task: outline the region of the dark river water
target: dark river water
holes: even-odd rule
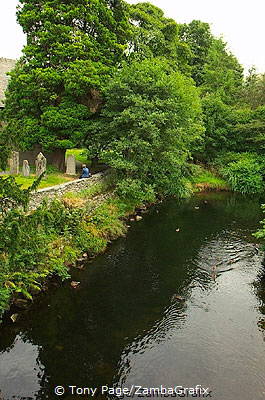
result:
[[[184,398],[181,387],[192,388],[200,384],[216,400],[261,400],[265,398],[265,348],[264,344],[265,322],[265,270],[262,251],[255,246],[256,239],[250,234],[257,229],[261,218],[259,201],[229,194],[197,195],[190,200],[180,202],[169,200],[151,209],[140,222],[132,222],[127,236],[114,242],[105,254],[88,264],[85,271],[75,270],[73,279],[81,282],[79,289],[73,289],[67,281],[62,288],[52,290],[38,301],[13,324],[6,325],[0,329],[0,399],[73,399],[92,398],[92,394],[81,395],[82,388],[98,388],[96,399],[119,398],[106,393],[102,394],[102,386],[131,389],[132,385],[148,388],[177,388],[178,398]],[[56,396],[54,390],[58,385],[64,387],[64,396]],[[195,395],[202,399],[203,389]],[[165,398],[162,392],[154,398]]]

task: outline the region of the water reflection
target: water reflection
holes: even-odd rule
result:
[[[116,384],[126,386],[133,384],[152,386],[163,384],[168,386],[201,384],[212,389],[217,400],[236,400],[263,399],[265,356],[261,324],[264,313],[264,280],[262,276],[261,253],[257,254],[251,232],[257,229],[259,218],[259,202],[236,196],[211,194],[180,203],[169,201],[152,210],[142,221],[134,225],[126,238],[121,239],[114,243],[107,253],[90,264],[85,272],[74,271],[74,279],[82,282],[78,290],[71,289],[68,284],[41,300],[14,325],[2,330],[0,338],[0,384],[5,400],[11,399],[13,395],[36,399],[54,399],[53,389],[57,385],[99,386]],[[11,374],[15,364],[17,372]],[[22,361],[17,363],[18,356]]]
[[[20,335],[17,335],[11,347],[0,353],[1,389],[2,394],[9,393],[9,398],[15,399],[28,398],[33,396],[38,391],[39,387],[43,384],[42,380],[44,373],[44,368],[39,359],[39,348],[23,340]]]
[[[177,308],[171,306],[165,310],[163,318],[143,337],[135,339],[133,343],[124,350],[120,360],[119,373],[116,378],[117,385],[127,387],[137,383],[145,387],[158,387],[162,384],[169,387],[180,385],[191,387],[198,383],[211,388],[216,399],[247,399],[251,398],[260,399],[264,397],[265,370],[264,357],[265,353],[256,326],[259,317],[256,311],[256,300],[253,294],[252,284],[253,278],[261,269],[262,254],[258,254],[253,244],[245,242],[236,232],[223,231],[214,238],[210,238],[199,250],[194,262],[201,271],[194,278],[187,289],[191,289],[185,306]],[[212,265],[217,265],[217,276],[213,279],[211,271]]]

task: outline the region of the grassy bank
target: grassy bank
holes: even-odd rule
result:
[[[77,178],[70,177],[60,173],[50,173],[52,174],[47,174],[42,180],[38,188],[40,189],[53,186],[60,184],[62,184],[70,181]],[[24,177],[19,175],[15,176],[15,180],[19,186],[20,184],[22,189],[26,189],[31,186],[36,179],[36,176],[32,174],[28,177]],[[7,178],[8,175],[2,175],[3,178]]]
[[[229,191],[230,189],[229,184],[221,177],[215,172],[209,170],[202,166],[197,165],[193,165],[193,175],[191,179],[192,188],[193,192],[197,192],[218,191]]]

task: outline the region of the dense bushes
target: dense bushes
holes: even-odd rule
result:
[[[173,70],[167,62],[156,59],[135,62],[119,71],[106,89],[106,103],[102,109],[99,119],[95,121],[91,128],[93,132],[93,141],[97,138],[98,146],[96,150],[101,160],[116,170],[119,182],[117,190],[123,195],[151,198],[156,194],[167,195],[178,195],[185,191],[183,177],[187,160],[190,155],[193,142],[200,137],[203,131],[201,116],[201,109],[199,96],[192,80]],[[88,146],[93,147],[93,142],[87,142]]]
[[[219,171],[228,182],[233,190],[241,193],[246,194],[262,193],[265,189],[264,179],[265,173],[264,166],[265,168],[265,161],[263,157],[254,153],[233,153],[231,152],[220,155],[215,161],[214,164],[219,170]]]

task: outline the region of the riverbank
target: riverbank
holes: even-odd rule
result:
[[[37,295],[47,290],[49,280],[55,276],[63,281],[70,278],[70,268],[75,266],[81,269],[86,260],[104,252],[110,242],[125,234],[130,226],[128,220],[140,221],[142,218],[141,214],[150,205],[140,201],[121,198],[116,194],[111,175],[106,175],[86,182],[82,181],[87,187],[77,188],[78,182],[66,184],[63,189],[61,187],[42,190],[32,195],[30,206],[32,210],[39,207],[30,213],[23,213],[13,219],[11,225],[19,223],[18,233],[13,232],[12,241],[7,252],[2,251],[0,259],[0,316],[7,312],[6,317],[15,323],[20,309],[26,309]],[[216,179],[211,172],[207,174],[202,170],[200,175],[195,176],[189,184],[190,191],[197,192],[207,185],[207,190],[219,190],[216,186]],[[77,287],[79,283],[73,283],[73,288]],[[34,198],[37,203],[33,206]],[[45,201],[45,194],[49,195]]]
[[[202,165],[193,165],[193,175],[191,178],[192,191],[196,193],[197,192],[223,191],[232,191],[227,181],[220,176],[217,171],[208,169]]]
[[[0,316],[10,310],[6,315],[15,323],[20,309],[25,309],[39,293],[47,290],[47,283],[52,277],[57,276],[63,281],[70,278],[69,269],[75,265],[79,268],[85,260],[104,252],[110,242],[125,234],[128,228],[126,221],[130,215],[134,214],[139,203],[131,200],[121,199],[115,194],[112,179],[109,175],[99,181],[95,180],[90,186],[79,191],[60,193],[60,198],[46,200],[35,210],[27,213],[20,211],[5,220],[5,227],[9,235],[6,245],[0,252]],[[12,230],[16,224],[17,230]]]

